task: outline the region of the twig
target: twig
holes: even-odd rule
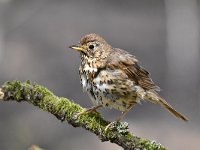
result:
[[[4,101],[16,101],[18,102],[25,101],[34,105],[40,108],[45,111],[48,111],[62,121],[66,121],[74,127],[80,127],[84,128],[97,135],[101,141],[109,141],[118,145],[122,147],[126,150],[165,150],[167,149],[154,141],[152,141],[138,137],[134,135],[128,131],[128,123],[124,122],[114,124],[114,125],[105,132],[105,128],[109,122],[103,119],[100,114],[96,112],[84,115],[82,115],[77,118],[75,114],[84,110],[81,106],[71,101],[66,98],[60,97],[55,96],[54,94],[44,87],[35,83],[31,83],[30,81],[24,82],[14,81],[12,82],[6,82],[2,87],[0,91],[0,98]]]

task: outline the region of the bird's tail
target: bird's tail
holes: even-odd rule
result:
[[[171,114],[180,119],[184,121],[188,121],[188,120],[185,116],[178,112],[169,104],[164,100],[166,99],[161,98],[157,93],[149,91],[148,93],[147,91],[145,98],[151,102],[156,104],[160,104],[160,105],[168,110]]]

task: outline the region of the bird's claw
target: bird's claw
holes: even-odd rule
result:
[[[93,112],[98,113],[97,110],[99,108],[103,106],[101,105],[97,105],[99,106],[95,106],[88,109],[83,110],[83,111],[76,114],[75,115],[76,118],[80,116],[80,115],[87,114]]]
[[[82,111],[78,113],[76,113],[77,118],[78,117],[84,114],[89,113],[85,110],[83,111]]]
[[[113,121],[115,122],[111,122],[105,127],[105,131],[106,133],[108,129],[112,129],[116,124],[118,122]]]
[[[104,131],[107,132],[108,130],[109,129],[113,131],[116,131],[121,134],[127,134],[128,132],[128,123],[126,122],[113,121],[115,122],[111,122],[106,126]]]
[[[0,99],[3,99],[4,95],[4,92],[3,94],[1,87],[0,90]]]
[[[82,111],[78,113],[74,114],[73,118],[77,119],[78,117],[84,114],[88,113],[87,110],[83,110],[85,111]]]

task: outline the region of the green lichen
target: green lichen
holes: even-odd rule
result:
[[[166,148],[162,147],[163,146],[155,141],[150,141],[145,139],[141,139],[140,142],[143,148],[144,147],[146,148],[143,150],[166,150]]]
[[[60,121],[66,121],[70,124],[75,127],[82,127],[94,133],[99,136],[102,141],[109,141],[117,144],[121,146],[125,149],[140,150],[164,150],[166,149],[154,141],[143,139],[135,136],[128,131],[128,124],[125,122],[115,122],[106,132],[105,130],[106,126],[111,122],[104,120],[98,112],[94,112],[76,117],[76,114],[85,110],[84,108],[66,98],[56,96],[50,91],[46,88],[30,81],[24,82],[15,81],[11,82],[6,82],[2,87],[2,91],[4,95],[3,100],[6,101],[10,100],[14,100],[18,102],[25,101],[34,105],[56,116]]]

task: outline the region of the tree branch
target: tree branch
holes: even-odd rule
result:
[[[138,137],[134,135],[128,131],[128,124],[125,122],[115,123],[112,127],[105,131],[105,127],[107,126],[109,122],[104,120],[99,113],[96,112],[88,114],[82,115],[77,118],[75,114],[84,110],[81,106],[71,101],[66,98],[60,97],[55,96],[54,94],[44,87],[35,83],[31,83],[30,81],[24,82],[15,81],[11,82],[7,82],[3,84],[0,90],[0,99],[3,101],[16,101],[18,102],[25,101],[34,105],[40,108],[45,111],[48,111],[62,121],[66,121],[74,127],[81,127],[86,129],[95,134],[99,137],[101,141],[110,141],[111,143],[115,143],[120,146],[127,150],[167,150],[159,144],[154,141],[152,141]]]

